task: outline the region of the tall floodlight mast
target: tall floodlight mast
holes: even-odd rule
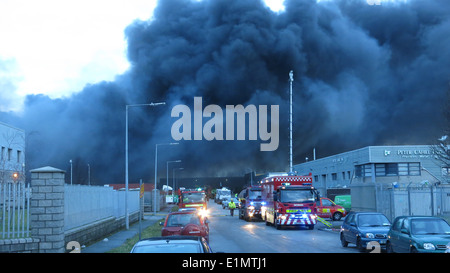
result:
[[[293,157],[292,138],[292,92],[293,76],[293,72],[292,69],[289,73],[290,89],[290,111],[289,130],[290,143],[289,160],[289,174],[292,175],[293,173]]]

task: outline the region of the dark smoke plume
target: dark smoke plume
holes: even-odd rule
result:
[[[363,0],[323,1],[317,4],[315,0],[286,0],[284,12],[274,13],[259,0],[164,0],[159,2],[152,20],[135,22],[125,29],[131,68],[113,81],[90,85],[69,98],[53,100],[43,95],[27,96],[23,114],[2,113],[0,119],[25,129],[28,135],[28,169],[48,165],[68,170],[69,159],[75,159],[82,170],[89,163],[97,183],[115,183],[124,181],[125,104],[165,101],[167,105],[150,108],[132,108],[129,113],[130,135],[130,180],[135,181],[143,177],[145,182],[153,181],[155,144],[172,142],[170,129],[175,119],[170,117],[170,111],[176,104],[185,104],[193,108],[193,96],[202,96],[204,105],[217,104],[224,109],[227,104],[280,105],[280,146],[275,152],[259,152],[259,141],[181,141],[179,146],[160,146],[158,150],[159,175],[166,176],[166,161],[181,159],[185,176],[242,175],[252,169],[258,172],[288,170],[288,72],[294,69],[294,164],[302,163],[307,155],[311,159],[314,146],[321,157],[370,145],[407,144],[430,144],[440,133],[442,122],[440,105],[450,81],[450,2],[446,0],[411,0],[404,3],[384,3],[370,6]]]

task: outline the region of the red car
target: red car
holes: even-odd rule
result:
[[[332,201],[328,198],[321,197],[319,203],[318,201],[316,206],[317,210],[317,215],[322,218],[330,218],[334,220],[335,221],[339,221],[342,217],[346,217],[347,213],[344,207],[337,205]]]
[[[206,217],[202,217],[197,211],[179,211],[177,212],[173,212],[168,214],[166,218],[161,232],[161,236],[181,235],[200,236],[204,238],[209,243],[209,227],[208,225],[209,221]]]

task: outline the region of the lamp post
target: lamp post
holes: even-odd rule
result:
[[[72,186],[73,178],[73,165],[72,164],[73,162],[71,158],[69,162],[70,162],[71,173],[70,178],[70,183]]]
[[[184,170],[184,168],[174,168],[173,171],[173,190],[175,190],[175,170]]]
[[[157,162],[158,146],[163,145],[177,145],[180,143],[166,143],[162,144],[156,144],[155,155],[155,174],[154,191],[154,199],[153,201],[154,215],[156,215],[156,202],[157,196],[156,192],[157,188]]]
[[[125,137],[126,135],[125,148],[125,186],[126,190],[125,197],[125,211],[126,225],[126,229],[129,229],[129,223],[128,202],[128,179],[129,181],[128,174],[128,110],[130,107],[151,106],[165,105],[165,102],[153,103],[154,102],[147,104],[140,104],[126,105],[126,123],[125,128],[126,132]]]
[[[168,172],[169,167],[169,163],[179,163],[183,161],[179,160],[176,160],[174,161],[167,161],[166,163],[167,167],[166,174],[166,185],[168,189],[169,178],[168,177],[169,170]]]
[[[289,133],[290,143],[289,148],[290,146],[289,157],[289,175],[292,175],[293,171],[293,158],[292,153],[293,155],[292,146],[292,89],[293,77],[293,73],[292,69],[289,73],[290,91],[290,110],[289,129]]]

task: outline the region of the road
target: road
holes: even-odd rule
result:
[[[221,205],[215,204],[213,200],[208,203],[210,214],[210,245],[214,252],[237,253],[354,253],[359,251],[355,247],[350,245],[346,248],[341,246],[338,233],[329,231],[319,230],[317,224],[314,230],[291,228],[287,228],[278,230],[272,226],[268,226],[262,221],[247,222],[238,218],[238,214],[236,209],[233,217],[231,217],[229,211],[222,209]]]

